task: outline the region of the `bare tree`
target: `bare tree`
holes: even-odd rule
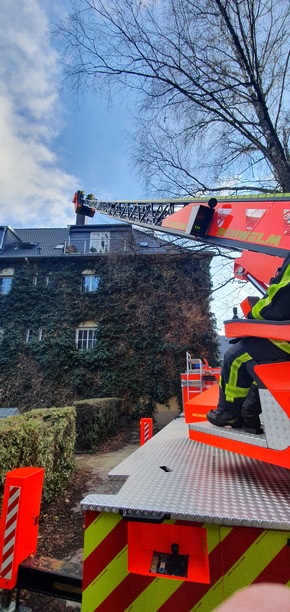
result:
[[[112,95],[120,94],[120,88],[134,93],[136,124],[134,158],[151,191],[175,195],[222,190],[290,191],[289,122],[289,54],[290,4],[288,0],[75,0],[70,18],[56,29],[65,55],[66,68],[74,87],[86,86],[98,90],[109,87]]]

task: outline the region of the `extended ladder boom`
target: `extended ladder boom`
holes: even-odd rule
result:
[[[122,221],[151,228],[154,227],[160,227],[165,218],[172,215],[190,203],[193,199],[184,199],[180,200],[168,199],[163,200],[113,201],[102,201],[89,196],[83,198],[77,204],[74,199],[76,213],[92,217],[97,209],[97,211]]]
[[[127,201],[102,201],[97,199],[90,193],[86,198],[81,191],[75,193],[74,200],[76,213],[93,217],[96,210],[116,219],[144,227],[168,233],[188,239],[201,241],[204,243],[236,250],[247,250],[283,258],[290,249],[290,196],[285,195],[249,196],[241,198],[227,197],[218,202],[215,198],[182,199],[147,200]]]

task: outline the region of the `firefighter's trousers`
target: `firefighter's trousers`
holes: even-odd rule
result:
[[[241,414],[242,407],[249,393],[247,401],[248,407],[251,412],[250,404],[257,404],[253,407],[255,413],[259,403],[257,384],[252,385],[253,381],[253,369],[254,365],[258,364],[287,361],[290,361],[290,344],[283,343],[284,347],[289,348],[289,353],[283,350],[268,340],[259,338],[250,337],[244,338],[235,343],[225,354],[220,380],[220,392],[219,396],[218,409],[222,411],[233,411],[233,416]]]

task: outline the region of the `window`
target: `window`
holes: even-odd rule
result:
[[[89,248],[90,252],[105,253],[109,252],[110,250],[110,233],[108,232],[91,232],[90,235],[90,241]]]
[[[92,275],[93,274],[83,274],[82,277],[82,290],[85,292],[92,292],[97,291],[100,281],[100,277]]]
[[[13,277],[5,276],[0,276],[0,293],[1,295],[5,295],[8,294],[11,288],[12,282]]]
[[[7,269],[2,269],[0,272],[0,295],[4,295],[8,294],[11,288],[13,278],[14,270],[13,268],[5,268]]]
[[[78,328],[76,331],[76,345],[79,350],[86,350],[94,348],[96,344],[96,332],[97,328],[95,327],[84,327],[82,328]]]
[[[27,344],[31,343],[33,341],[42,341],[44,337],[44,330],[43,328],[39,328],[38,330],[27,329],[26,334],[26,340],[25,340]]]
[[[26,334],[26,340],[25,340],[27,344],[31,342],[32,341],[32,337],[33,337],[32,331],[31,329],[27,329]]]

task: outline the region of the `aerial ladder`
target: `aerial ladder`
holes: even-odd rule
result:
[[[290,482],[290,362],[254,366],[261,401],[264,432],[260,435],[242,430],[215,427],[206,421],[206,411],[216,406],[218,386],[204,376],[209,374],[208,365],[187,355],[189,375],[200,392],[188,397],[182,414],[149,440],[109,473],[111,494],[89,494],[81,502],[85,515],[82,612],[196,612],[210,612],[236,590],[251,584],[274,582],[290,586],[290,517],[289,504]],[[83,195],[82,201],[75,203],[77,214],[92,216],[97,211],[125,222],[190,240],[242,252],[233,265],[236,278],[251,282],[262,295],[290,249],[290,196],[276,195],[237,198],[142,201],[121,201],[105,202]],[[235,317],[224,324],[228,338],[251,336],[290,340],[290,322],[256,321]],[[247,299],[241,306],[246,318],[249,306]]]

